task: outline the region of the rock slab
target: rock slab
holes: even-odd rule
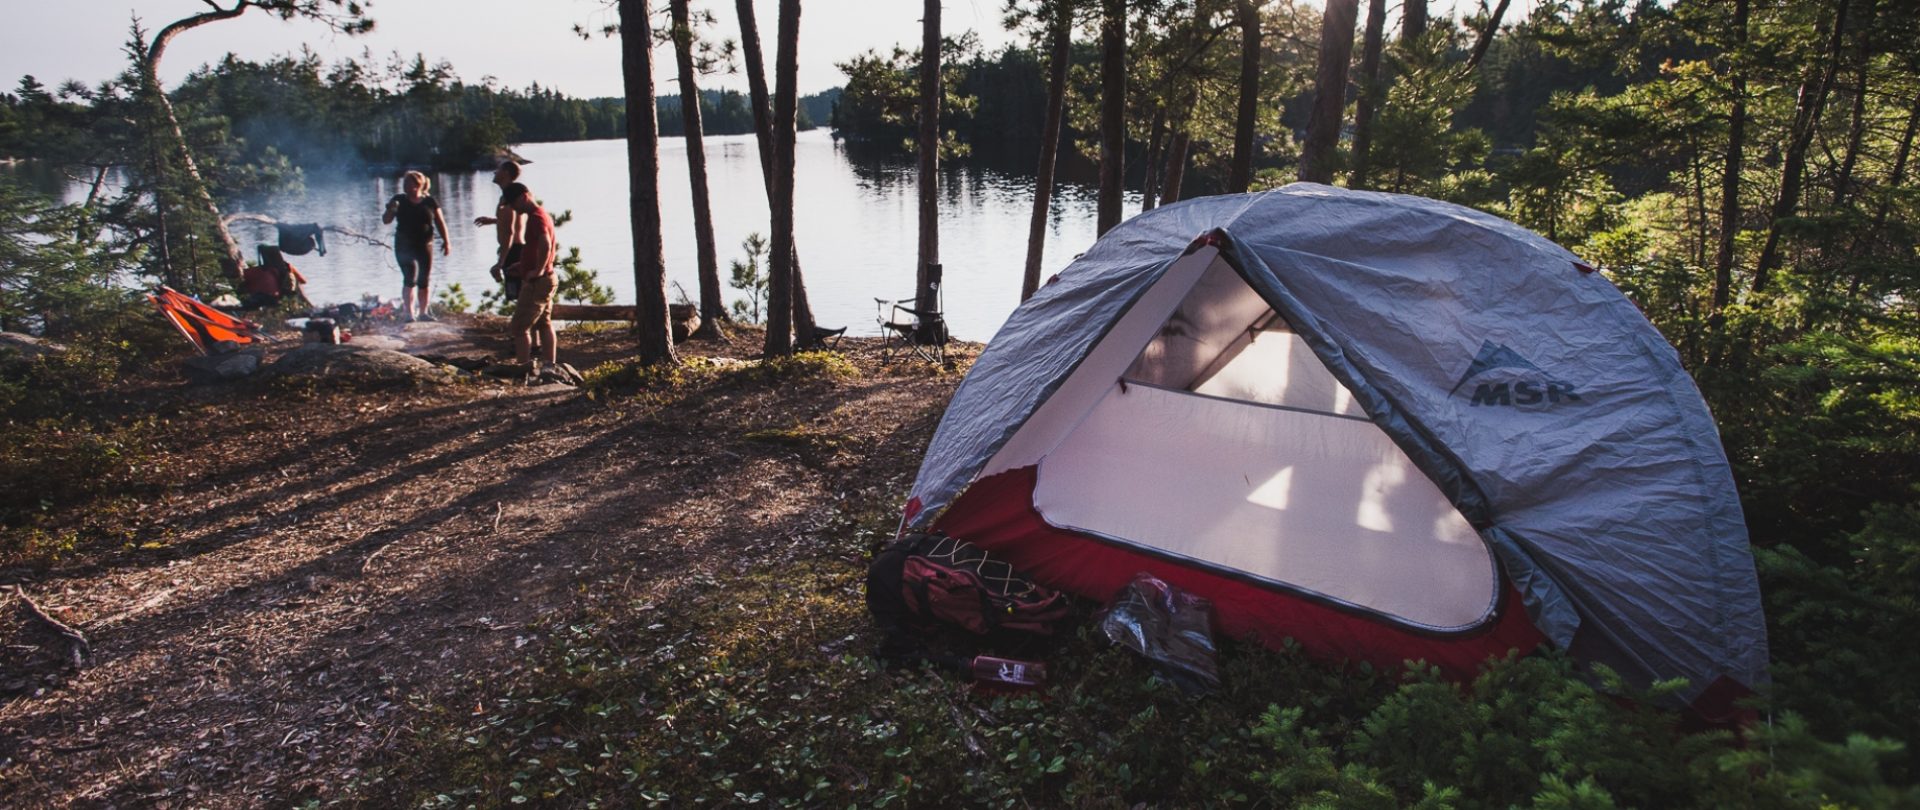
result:
[[[269,376],[351,377],[363,380],[402,382],[445,381],[451,376],[446,369],[412,355],[389,349],[348,344],[306,344],[282,356],[269,367]]]

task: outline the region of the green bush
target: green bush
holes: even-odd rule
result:
[[[155,472],[150,447],[151,424],[143,421],[101,427],[70,416],[35,420],[0,422],[0,563],[41,561],[71,553],[84,539],[74,527],[87,525],[88,510],[111,511],[101,503],[127,497],[130,490],[146,485]]]

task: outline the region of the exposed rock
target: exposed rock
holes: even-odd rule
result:
[[[191,357],[183,365],[183,372],[189,381],[200,384],[213,383],[245,378],[255,373],[262,364],[262,354],[256,350]]]
[[[352,339],[352,344],[363,348],[403,351],[409,343],[404,339],[396,336],[379,334],[355,334]]]
[[[316,344],[304,345],[282,356],[268,368],[268,376],[351,377],[361,381],[382,382],[431,382],[448,380],[452,377],[447,370],[423,359],[394,350],[350,344]]]
[[[554,365],[542,367],[538,375],[529,380],[529,384],[557,383],[569,386],[577,386],[584,383],[584,378],[572,365],[564,363],[559,363]]]

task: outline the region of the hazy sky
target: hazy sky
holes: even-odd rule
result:
[[[174,40],[163,63],[162,78],[172,87],[194,68],[231,52],[250,60],[297,52],[304,43],[329,61],[369,51],[382,61],[392,52],[449,61],[464,80],[493,76],[506,86],[520,89],[533,81],[581,97],[621,95],[618,43],[601,38],[583,42],[571,31],[576,23],[595,29],[615,19],[609,2],[599,0],[373,0],[374,33],[359,37],[338,36],[317,23],[284,23],[257,11],[189,31]],[[71,0],[31,3],[8,0],[4,26],[0,26],[0,89],[10,90],[21,75],[32,74],[48,87],[70,78],[92,84],[115,75],[127,65],[123,47],[135,14],[150,31],[209,8],[202,0]],[[843,83],[835,64],[869,49],[886,50],[903,43],[918,47],[922,3],[915,0],[804,0],[801,24],[799,87],[806,94]],[[991,49],[1011,40],[999,27],[1003,0],[944,0],[943,25],[949,35],[973,29]],[[720,20],[712,31],[722,38],[738,38],[738,29],[730,0],[694,0],[693,7],[711,10]],[[771,71],[777,0],[755,0],[756,15]],[[656,50],[658,94],[674,93],[671,48]],[[703,80],[703,86],[745,88],[744,77],[718,76]]]

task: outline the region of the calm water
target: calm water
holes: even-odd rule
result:
[[[822,130],[799,134],[796,156],[796,238],[816,317],[825,326],[850,326],[849,334],[876,334],[874,297],[910,298],[918,246],[915,170],[911,164],[855,161]],[[951,171],[943,181],[941,236],[948,317],[956,337],[987,340],[1017,305],[1033,189],[1032,178],[982,171]],[[563,247],[575,246],[621,304],[634,301],[624,141],[608,140],[526,145],[518,150],[531,161],[521,177],[553,211],[572,210],[573,220],[557,232]],[[746,257],[740,243],[750,232],[769,233],[769,218],[754,141],[750,135],[707,138],[708,169],[723,288],[729,260]],[[432,191],[445,209],[453,239],[451,257],[435,256],[434,289],[457,281],[475,302],[493,283],[486,273],[494,252],[492,229],[473,226],[474,216],[491,213],[498,196],[488,173],[435,175]],[[331,224],[390,240],[391,228],[378,223],[382,205],[396,190],[395,179],[308,176],[305,199],[284,201],[268,213],[283,221]],[[309,280],[308,295],[317,303],[355,301],[368,292],[390,299],[399,295],[399,273],[386,249],[329,235],[327,256],[310,255],[293,260]],[[683,140],[662,139],[661,173],[670,299],[698,298],[697,269]],[[1042,278],[1058,271],[1093,242],[1095,229],[1094,190],[1071,185],[1058,189],[1046,247]],[[272,240],[271,228],[240,222],[235,235],[245,245]],[[729,300],[741,292],[724,287]]]

